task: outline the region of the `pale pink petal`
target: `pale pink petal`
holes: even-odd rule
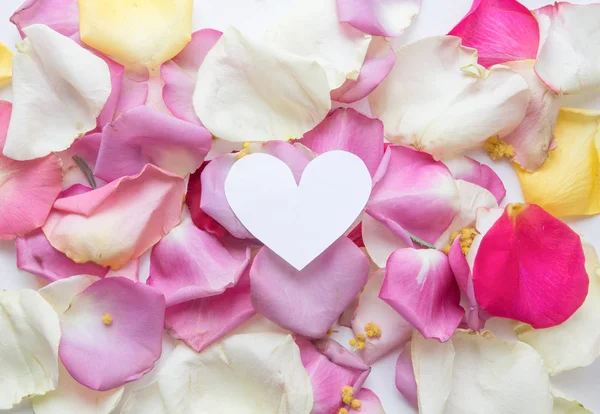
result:
[[[366,388],[362,388],[355,396],[355,398],[361,401],[361,406],[359,410],[349,409],[349,414],[385,414],[382,404],[380,400],[374,392]]]
[[[247,271],[234,286],[227,289],[221,294],[189,301],[167,308],[165,319],[165,327],[174,338],[181,340],[196,351],[200,352],[236,328],[256,314],[250,299],[250,283]]]
[[[357,80],[350,79],[346,79],[343,85],[331,92],[331,97],[334,101],[346,103],[351,103],[359,100],[365,97],[376,88],[379,84],[389,73],[394,65],[396,59],[394,51],[391,45],[383,38],[376,37],[372,39],[359,75]]]
[[[455,179],[466,181],[484,188],[491,192],[495,197],[498,203],[501,203],[506,194],[506,190],[502,181],[492,168],[473,159],[468,157],[460,156],[453,158],[447,159],[443,161],[448,168]]]
[[[349,238],[341,237],[303,270],[298,271],[266,247],[262,248],[255,258],[250,271],[252,290],[252,301],[257,312],[285,328],[308,337],[318,338],[323,336],[366,283],[369,267],[369,259]]]
[[[538,50],[539,38],[539,29],[535,17],[527,8],[515,0],[475,0],[468,14],[450,31],[449,35],[461,37],[463,45],[477,49],[479,63],[486,67],[511,61],[530,59],[535,59]]]
[[[367,213],[377,220],[384,224],[399,237],[403,237],[406,232],[429,243],[434,243],[450,224],[459,210],[459,199],[456,186],[448,168],[442,163],[433,159],[429,154],[406,147],[394,145],[389,145],[374,178],[375,183],[367,208]]]
[[[26,37],[22,30],[24,28],[34,24],[43,24],[49,27],[55,31],[68,37],[79,32],[79,10],[77,0],[27,0],[21,6],[11,17],[10,21],[16,25],[22,38]]]
[[[27,161],[16,161],[2,155],[12,110],[12,103],[0,100],[0,239],[13,239],[17,236],[21,236],[43,225],[57,196],[60,192],[62,184],[61,160],[56,155],[51,154],[44,158]]]
[[[185,180],[148,164],[141,173],[135,176],[125,177],[98,189],[58,200],[54,205],[43,230],[53,247],[64,253],[72,260],[78,263],[92,262],[115,269],[138,257],[155,244],[179,222],[185,189]]]
[[[77,275],[91,275],[100,277],[104,277],[107,273],[108,269],[92,263],[87,263],[79,264],[74,262],[62,253],[51,246],[42,230],[38,229],[22,237],[16,238],[17,258],[17,267],[28,272],[43,278],[50,282]]]
[[[360,294],[358,303],[352,323],[352,328],[355,335],[360,334],[365,334],[365,326],[370,323],[375,324],[381,329],[381,337],[366,338],[365,347],[361,352],[361,357],[366,364],[372,364],[391,351],[406,343],[412,336],[413,326],[408,322],[383,300],[378,297],[384,280],[385,270],[379,270],[369,276],[369,280]]]
[[[389,257],[381,291],[379,296],[415,327],[425,338],[433,338],[443,342],[450,338],[462,320],[464,311],[460,305],[460,293],[448,261],[448,257],[441,251],[430,249],[419,250],[408,248],[398,250]]]
[[[555,326],[567,320],[583,303],[587,295],[589,281],[585,268],[585,259],[580,237],[564,223],[534,204],[507,206],[504,213],[483,237],[479,246],[473,268],[473,280],[475,295],[480,306],[494,316],[509,318],[528,323],[537,329]]]
[[[367,252],[374,264],[381,268],[385,268],[389,256],[396,250],[400,248],[411,247],[415,247],[415,244],[408,234],[404,231],[400,237],[390,230],[387,226],[373,218],[368,214],[364,214],[361,224],[362,228],[362,238]]]
[[[359,371],[352,385],[356,393],[363,385],[371,371],[371,367],[363,362],[360,358],[333,339],[328,337],[325,337],[314,342],[315,345],[319,351],[327,357],[330,361],[343,367]]]
[[[115,117],[119,101],[121,98],[124,79],[124,74],[125,68],[121,65],[117,63],[96,51],[89,49],[95,54],[103,59],[107,64],[109,68],[111,79],[111,93],[102,110],[97,119],[98,128],[102,128],[106,125],[112,122]]]
[[[354,27],[366,33],[378,36],[393,37],[399,36],[411,23],[412,19],[420,12],[421,0],[337,0],[337,8],[340,21],[349,23]]]
[[[129,110],[145,104],[148,101],[150,77],[148,71],[135,72],[129,70],[124,73],[120,90],[120,94],[116,104],[113,119],[117,119],[121,115]]]
[[[210,216],[203,211],[200,207],[201,193],[202,186],[201,179],[201,175],[204,169],[208,164],[206,161],[198,170],[189,176],[187,191],[185,202],[190,212],[193,223],[200,229],[214,235],[220,239],[224,238],[230,234],[226,229]]]
[[[152,287],[123,278],[105,278],[95,283],[74,297],[68,310],[60,316],[60,320],[62,335],[59,348],[59,355],[65,367],[75,380],[89,388],[102,391],[112,389],[134,380],[151,370],[162,353],[162,334],[164,322],[165,302],[163,295]]]
[[[158,243],[153,247],[150,259],[150,274],[147,283],[163,292],[169,306],[195,299],[222,294],[227,289],[235,286],[248,265],[250,258],[250,248],[238,245],[226,244],[220,241],[214,236],[197,228],[192,221],[190,216],[185,212],[182,222],[174,228]]]
[[[299,142],[318,154],[333,150],[341,150],[350,152],[362,158],[372,177],[376,172],[384,152],[383,124],[377,119],[368,117],[351,108],[339,108],[334,111],[314,129],[305,134]]]
[[[89,179],[72,157],[77,157],[84,161],[93,173],[101,143],[102,137],[102,133],[90,133],[81,138],[76,140],[68,149],[57,154],[60,158],[62,162],[63,180],[62,185],[64,189],[68,188],[76,184],[81,184],[86,186],[90,185]],[[104,181],[94,177],[99,187]]]
[[[417,391],[417,386],[413,369],[411,354],[411,346],[410,342],[405,345],[398,358],[396,365],[395,385],[398,390],[407,401],[416,409],[418,408]]]
[[[117,270],[109,269],[105,277],[109,278],[110,277],[121,277],[129,279],[135,282],[139,282],[139,277],[141,265],[141,258],[137,258],[125,264],[124,266]]]
[[[203,29],[193,33],[191,40],[179,54],[172,59],[164,63],[161,67],[161,76],[165,83],[162,94],[165,104],[172,114],[178,118],[201,125],[201,123],[196,114],[193,107],[192,99],[197,79],[197,73],[206,55],[223,34],[219,31],[211,29]]]
[[[210,148],[212,137],[210,133],[201,126],[181,120],[146,106],[140,106],[122,114],[117,120],[103,129],[102,141],[94,172],[98,176],[106,181],[111,181],[127,175],[133,175],[139,173],[145,165],[149,163],[183,177],[199,168]]]

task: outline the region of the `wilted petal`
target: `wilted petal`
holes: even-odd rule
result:
[[[600,112],[596,111],[564,108],[560,111],[554,132],[557,148],[550,152],[549,157],[540,169],[532,173],[517,169],[518,174],[525,200],[530,203],[538,204],[552,214],[558,217],[596,214],[600,212],[600,164],[599,160],[600,148],[600,135],[598,131],[598,127],[600,120]]]
[[[456,180],[463,180],[475,184],[488,190],[495,196],[498,203],[501,203],[506,194],[506,190],[502,181],[492,168],[473,159],[468,157],[461,156],[442,160],[448,168]]]
[[[203,29],[193,33],[191,40],[179,54],[172,59],[164,63],[161,67],[161,76],[165,84],[163,90],[163,98],[166,105],[173,115],[180,119],[199,124],[201,123],[194,110],[192,101],[194,90],[197,80],[197,74],[199,69],[207,54],[219,39],[222,34],[220,31],[209,29]]]
[[[67,255],[70,259],[78,263],[92,262],[115,269],[138,257],[155,244],[179,222],[183,197],[185,190],[185,184],[182,178],[169,174],[151,165],[147,165],[141,173],[136,176],[122,178],[103,187],[86,193],[63,198],[56,202],[43,228],[45,234],[53,247]]]
[[[159,0],[147,0],[141,3],[133,0],[79,0],[81,38],[85,43],[111,57],[120,63],[132,65],[140,64],[149,68],[154,68],[176,55],[191,40],[193,0],[178,0],[167,2]]]
[[[108,65],[101,59],[72,40],[43,25],[35,24],[24,29],[27,37],[18,47],[20,52],[13,58],[13,94],[19,98],[15,102],[3,154],[13,159],[26,160],[43,157],[53,152],[65,150],[78,138],[96,127],[96,118],[100,113],[111,93],[111,79]]]
[[[180,176],[184,177],[199,168],[210,148],[212,138],[210,133],[202,127],[193,123],[181,120],[147,106],[140,106],[124,113],[115,121],[103,129],[102,141],[94,172],[99,177],[108,182],[124,176],[138,174],[146,164],[150,163]]]
[[[600,4],[577,5],[566,2],[561,2],[548,5],[533,11],[539,24],[541,41],[535,65],[535,71],[542,81],[556,93],[569,94],[578,93],[600,89],[600,74],[597,69],[597,63],[600,58],[600,31],[597,30],[600,17]]]
[[[525,344],[504,342],[495,338],[491,332],[479,333],[459,330],[447,343],[440,343],[434,340],[427,340],[417,333],[413,336],[411,352],[413,366],[418,392],[419,414],[454,414],[475,413],[498,414],[551,413],[553,404],[548,375],[542,359],[533,348]]]
[[[270,48],[260,43],[245,38],[235,29],[229,28],[207,55],[198,73],[198,79],[193,99],[195,111],[201,121],[213,135],[231,142],[285,140],[299,137],[316,126],[327,114],[331,105],[326,73],[321,66],[312,59],[296,56],[280,50]]]
[[[440,251],[432,249],[424,249],[420,250],[407,248],[395,251],[388,260],[385,273],[385,277],[379,296],[408,321],[427,338],[433,338],[443,342],[450,338],[460,323],[464,314],[464,310],[460,306],[460,293],[456,283],[446,255]]]
[[[367,213],[377,220],[383,223],[399,237],[405,238],[405,231],[429,243],[434,243],[450,224],[459,210],[459,200],[456,186],[450,173],[443,163],[434,161],[430,155],[407,147],[391,145],[386,151],[374,179],[375,184],[367,208]]]
[[[386,0],[382,1],[374,0],[337,0],[337,8],[340,21],[348,23],[354,27],[366,33],[378,36],[393,37],[399,36],[411,23],[414,17],[420,12],[421,0]]]
[[[481,240],[473,266],[473,280],[475,295],[480,306],[492,315],[518,320],[530,324],[535,328],[546,328],[558,325],[565,321],[582,305],[588,292],[589,281],[585,268],[585,260],[580,237],[564,223],[549,214],[537,205],[531,204],[512,204],[507,206],[504,213],[493,225]]]
[[[77,0],[28,0],[23,3],[19,9],[14,12],[10,19],[11,22],[16,25],[22,38],[26,37],[23,29],[34,24],[43,24],[63,35],[69,37],[75,34],[79,31],[79,9]]]
[[[373,114],[384,122],[386,138],[395,143],[409,145],[432,154],[436,160],[481,146],[492,135],[506,135],[519,125],[524,118],[529,100],[529,92],[526,80],[505,66],[493,66],[489,71],[477,64],[477,54],[475,50],[460,46],[460,39],[455,37],[430,37],[400,48],[396,53],[396,63],[388,76],[368,97]]]
[[[322,337],[366,283],[369,267],[369,259],[352,241],[345,237],[341,237],[312,262],[300,271],[294,268],[266,247],[262,248],[255,258],[250,271],[252,302],[257,312],[286,328],[304,336],[316,338]]]
[[[164,322],[165,302],[163,295],[154,288],[123,278],[116,277],[99,280],[74,297],[69,308],[59,317],[62,334],[59,351],[61,360],[69,372],[77,382],[91,389],[103,391],[113,389],[138,378],[152,369],[162,350],[162,334]]]
[[[247,333],[233,335],[214,345],[202,353],[198,353],[182,344],[176,348],[158,374],[156,382],[134,393],[124,407],[123,414],[154,413],[188,413],[199,412],[216,413],[220,412],[233,413],[252,412],[290,414],[309,414],[313,404],[312,389],[309,378],[302,364],[298,347],[289,334],[277,333]]]
[[[468,14],[450,31],[449,35],[460,37],[464,46],[471,47],[477,50],[479,63],[486,67],[507,62],[528,59],[535,59],[538,50],[539,40],[539,29],[536,19],[528,9],[516,0],[475,0]]]
[[[12,51],[8,48],[0,41],[0,87],[1,87],[11,82],[12,76],[12,61],[13,55]]]
[[[395,234],[385,225],[373,218],[368,214],[364,214],[361,222],[362,230],[362,238],[367,252],[372,261],[380,268],[385,268],[388,258],[394,251],[400,248],[415,247],[414,243],[410,237],[405,231],[401,238]]]
[[[384,152],[383,137],[383,124],[379,120],[365,116],[351,108],[339,108],[334,111],[314,129],[306,133],[299,142],[318,154],[333,150],[341,150],[353,153],[362,159],[373,177],[376,172]]]
[[[54,153],[42,159],[26,161],[15,161],[0,154],[0,239],[11,239],[28,233],[44,224],[52,206],[61,189],[62,181],[61,161]],[[4,146],[11,113],[12,104],[5,101],[0,101],[0,149]]]
[[[58,316],[49,304],[36,292],[32,290],[22,290],[20,291],[0,291],[0,330],[2,337],[0,344],[0,398],[0,409],[8,409],[17,404],[26,397],[44,394],[56,388],[58,384],[58,347],[61,334]]]
[[[418,408],[417,389],[411,356],[411,349],[412,345],[409,341],[401,352],[396,363],[395,382],[396,387],[402,395],[414,408]]]

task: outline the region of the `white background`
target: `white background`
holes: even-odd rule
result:
[[[441,35],[447,33],[470,8],[471,0],[423,0],[422,10],[413,24],[401,38],[394,40],[394,45],[400,45],[433,35]],[[265,11],[258,16],[253,14],[250,18],[248,12],[256,5],[264,4],[264,0],[246,0],[247,7],[243,9],[228,6],[237,3],[244,3],[239,0],[195,0],[194,30],[210,25],[220,30],[227,21],[241,22],[246,26],[253,26],[257,29],[279,12],[287,0],[281,0],[277,11],[261,7]],[[558,375],[552,379],[553,384],[570,397],[577,399],[593,411],[600,414],[600,359],[595,364]],[[416,412],[401,397],[394,385],[394,371],[398,352],[395,352],[374,365],[373,370],[365,386],[376,392],[381,399],[387,414],[407,414]],[[0,241],[0,288],[13,289],[38,286],[35,277],[17,269],[15,265],[15,250],[12,242]],[[501,177],[507,188],[506,202],[522,201],[522,196],[517,178],[511,166],[506,162],[493,163],[484,154],[473,154],[479,161],[490,164]],[[11,14],[24,1],[20,0],[0,0],[0,40],[14,50],[14,45],[19,39],[17,31],[9,21]],[[600,216],[569,221],[570,225],[593,242],[597,249],[600,249]],[[591,95],[565,99],[562,106],[600,109],[600,99]],[[537,8],[552,2],[547,0],[520,0],[530,8]],[[345,345],[351,336],[347,330],[337,333],[337,339]],[[30,409],[25,407],[6,411],[0,410],[0,413],[31,413]],[[0,98],[10,100],[10,90],[0,90]],[[363,101],[355,106],[364,111],[368,110]],[[572,0],[573,3],[582,4],[591,3],[591,1]],[[511,335],[505,329],[504,335]]]

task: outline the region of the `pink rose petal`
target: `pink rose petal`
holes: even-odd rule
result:
[[[374,392],[366,388],[362,388],[355,396],[355,398],[361,401],[361,407],[357,410],[353,409],[349,409],[349,414],[385,414],[382,404],[380,400]]]
[[[418,13],[420,9],[421,0],[337,0],[337,5],[338,15],[341,22],[346,22],[365,33],[378,36],[393,37],[399,36],[410,24],[412,20]]]
[[[199,168],[210,148],[212,137],[210,133],[202,127],[192,123],[181,120],[145,106],[140,106],[122,114],[117,120],[103,129],[102,141],[94,173],[106,181],[111,181],[127,175],[133,175],[139,173],[146,164],[150,163],[183,177]]]
[[[298,271],[266,247],[262,248],[255,258],[250,271],[252,302],[257,312],[285,328],[305,336],[315,338],[322,337],[366,283],[369,267],[369,259],[352,241],[345,237],[341,237],[303,270]]]
[[[474,262],[473,277],[475,295],[480,306],[492,315],[518,320],[529,324],[537,329],[555,326],[565,321],[581,306],[587,295],[589,281],[585,268],[585,260],[580,237],[564,223],[534,204],[509,205],[482,239]]]
[[[411,345],[409,341],[399,355],[396,365],[395,385],[398,390],[407,401],[416,409],[418,408],[417,391],[417,386],[414,373],[411,356]]]
[[[477,49],[478,53],[478,62],[485,67],[510,61],[529,59],[536,59],[540,37],[537,21],[531,12],[516,0],[475,0],[468,14],[450,31],[449,35],[461,37],[463,45]]]
[[[102,133],[90,133],[81,138],[76,140],[68,149],[57,154],[60,158],[62,162],[63,178],[63,188],[66,189],[76,184],[80,184],[86,186],[90,185],[89,179],[72,157],[78,157],[83,160],[93,173],[101,143],[102,137]],[[105,182],[97,177],[94,178],[98,186],[102,186]]]
[[[120,93],[116,105],[113,118],[115,120],[124,113],[134,108],[144,105],[148,101],[150,85],[150,76],[147,70],[139,72],[129,70],[124,73],[120,89]]]
[[[191,122],[202,125],[193,107],[192,100],[193,95],[196,84],[198,71],[207,54],[218,40],[222,34],[220,31],[209,29],[203,29],[193,33],[191,40],[179,54],[172,59],[164,63],[161,67],[161,76],[165,84],[162,94],[165,103],[167,107],[175,117]]]
[[[62,180],[61,161],[54,153],[44,158],[28,161],[16,161],[2,155],[12,110],[12,103],[0,100],[0,239],[14,239],[42,226],[46,220],[54,202],[61,190]]]
[[[189,301],[167,308],[165,319],[165,327],[174,338],[181,340],[196,351],[200,352],[236,328],[256,314],[250,299],[250,284],[247,271],[240,279],[235,286],[227,289],[221,294]]]
[[[445,160],[444,163],[448,168],[453,176],[457,180],[463,180],[484,188],[491,192],[495,197],[498,203],[501,203],[506,194],[506,190],[502,181],[492,168],[473,159],[468,157],[462,156]]]
[[[70,307],[60,318],[62,335],[59,348],[59,355],[65,367],[75,380],[91,389],[103,391],[115,388],[137,379],[151,370],[162,353],[162,334],[164,322],[165,302],[163,295],[152,287],[123,278],[105,278],[95,283],[74,297]]]
[[[443,252],[432,249],[425,249],[421,250],[406,248],[395,251],[388,260],[386,268],[385,277],[379,296],[415,327],[426,338],[434,338],[441,342],[447,341],[451,337],[463,318],[464,311],[460,305],[460,293],[448,261],[448,257]]]
[[[109,278],[110,277],[121,277],[129,279],[135,282],[139,282],[139,276],[141,265],[141,258],[137,258],[125,264],[124,266],[117,270],[109,269],[109,270],[105,277]]]
[[[305,134],[299,142],[318,154],[333,150],[341,150],[350,152],[361,158],[364,162],[373,177],[384,154],[383,141],[383,124],[377,119],[368,117],[351,108],[339,108],[334,111],[314,129]]]
[[[347,79],[343,85],[331,92],[331,97],[334,101],[346,103],[352,103],[365,97],[374,90],[389,73],[393,67],[396,59],[394,51],[391,45],[383,38],[374,38],[371,42],[364,62],[357,80]]]
[[[90,49],[94,54],[102,58],[107,64],[109,68],[111,79],[111,93],[102,110],[97,119],[98,128],[102,128],[106,125],[112,122],[115,116],[120,98],[121,100],[121,95],[124,79],[124,74],[125,68],[121,65],[117,63],[96,51]]]
[[[79,32],[79,9],[77,0],[28,0],[11,16],[10,21],[16,25],[22,38],[26,37],[21,29],[34,24],[43,24],[49,27],[55,31],[68,37]]]
[[[434,243],[448,227],[459,210],[459,199],[457,190],[454,180],[447,167],[442,163],[433,159],[429,154],[398,145],[390,145],[386,151],[374,179],[375,184],[367,208],[367,213],[380,222],[384,224],[400,238],[405,238],[406,232],[429,243]]]

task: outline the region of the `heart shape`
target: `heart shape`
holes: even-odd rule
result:
[[[237,161],[230,170],[225,182],[225,195],[230,206],[237,217],[250,233],[296,269],[301,270],[318,256],[349,229],[365,207],[371,193],[372,183],[370,174],[362,159],[351,153],[337,150],[324,153],[311,161],[306,167],[298,185],[288,166],[278,158],[264,153],[250,154]]]

